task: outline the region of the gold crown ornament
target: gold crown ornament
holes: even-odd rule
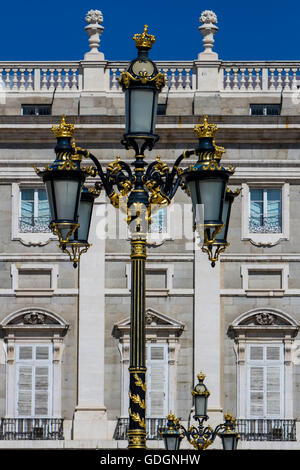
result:
[[[134,39],[137,48],[147,49],[151,49],[153,44],[155,41],[155,36],[147,33],[148,29],[148,25],[144,25],[144,30],[142,34],[135,34],[133,37],[133,41]]]
[[[72,137],[74,132],[75,128],[74,124],[66,123],[65,116],[66,115],[62,115],[61,123],[58,125],[56,125],[52,126],[52,131],[55,135],[57,138],[62,137]]]
[[[200,124],[194,126],[194,130],[198,138],[209,137],[214,137],[215,133],[217,130],[217,126],[214,124],[209,124],[208,121],[207,115],[204,115],[203,122],[204,123]]]

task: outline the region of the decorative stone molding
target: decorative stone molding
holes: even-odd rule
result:
[[[41,308],[24,308],[24,309],[11,313],[1,321],[0,328],[4,333],[4,337],[8,344],[8,345],[12,345],[17,338],[30,337],[30,332],[34,332],[34,336],[36,339],[41,338],[55,339],[64,337],[68,329],[68,325],[61,317],[54,313]]]
[[[217,16],[213,11],[209,10],[204,10],[199,19],[200,23],[204,23],[198,28],[203,37],[203,41],[204,51],[198,55],[199,60],[218,60],[218,54],[212,50],[214,43],[214,35],[218,32],[218,27],[216,26],[217,22]]]
[[[104,60],[104,54],[98,50],[100,42],[100,37],[103,33],[104,27],[102,26],[103,18],[102,12],[98,10],[90,10],[86,15],[85,20],[88,26],[85,26],[85,30],[88,34],[89,38],[90,51],[84,55],[84,60]]]
[[[262,308],[258,308],[242,314],[237,319],[233,321],[228,330],[229,336],[239,341],[241,339],[248,340],[259,336],[260,338],[264,337],[269,339],[289,336],[289,337],[293,338],[298,334],[299,326],[297,322],[288,314],[276,309]]]

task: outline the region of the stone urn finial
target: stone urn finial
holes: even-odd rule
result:
[[[214,36],[218,30],[217,23],[217,16],[212,10],[206,10],[201,13],[199,20],[202,25],[198,28],[203,37],[203,41],[204,51],[199,54],[198,57],[201,60],[218,60],[218,54],[212,50],[214,43]]]
[[[91,10],[86,14],[85,19],[87,26],[85,26],[85,30],[89,36],[89,43],[91,50],[85,54],[84,59],[87,60],[104,60],[104,54],[98,50],[100,42],[100,37],[104,29],[102,25],[103,21],[103,16],[101,11],[97,10]]]

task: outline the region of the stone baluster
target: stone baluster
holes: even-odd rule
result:
[[[185,90],[189,90],[193,88],[192,83],[191,68],[186,68],[185,71],[185,75],[184,88]]]
[[[21,68],[20,71],[20,76],[19,87],[19,91],[25,91],[25,73],[26,69],[25,68]]]
[[[276,90],[275,85],[275,68],[271,68],[269,69],[270,73],[270,82],[269,89],[270,91],[274,91]]]
[[[118,88],[117,73],[118,68],[112,68],[111,71],[111,89],[112,91],[116,91]]]
[[[282,85],[283,87],[282,73],[283,69],[281,68],[277,68],[278,75],[277,82],[277,91],[281,91]]]
[[[48,70],[47,68],[42,68],[41,71],[42,72],[41,79],[41,89],[44,91],[48,89],[49,81],[48,83],[48,78],[47,74]]]
[[[162,73],[164,73],[166,81],[165,80],[165,85],[162,90],[162,92],[167,92],[167,91],[169,87],[169,69],[167,68],[163,68],[162,71]]]
[[[284,78],[284,88],[287,89],[292,89],[292,82],[290,74],[291,68],[284,68],[285,77]]]
[[[243,68],[240,68],[241,77],[240,84],[240,89],[241,91],[245,91],[246,89],[246,81],[245,74],[247,69],[245,67],[241,67]]]
[[[261,85],[260,76],[261,68],[257,67],[254,68],[255,74],[255,78],[254,87],[255,91],[257,89],[261,89]]]
[[[225,80],[224,87],[225,91],[227,89],[231,89],[231,70],[233,70],[229,67],[226,67],[225,70],[226,75],[225,76]]]
[[[249,67],[248,70],[248,91],[252,91],[254,87],[253,74],[253,69],[254,71],[253,67]]]
[[[64,78],[63,83],[63,88],[65,91],[69,91],[71,88],[71,83],[70,68],[65,68],[64,71],[65,73],[63,77]]]
[[[5,86],[7,89],[11,89],[12,88],[11,83],[11,69],[7,68],[5,70],[6,74],[5,79]]]
[[[71,89],[73,89],[73,90],[78,88],[77,75],[77,69],[75,68],[70,70],[72,71],[72,72]]]
[[[17,90],[18,88],[18,70],[17,68],[13,68],[13,81],[12,88],[13,90]]]
[[[176,78],[175,74],[176,72],[176,68],[172,68],[170,69],[171,73],[170,90],[173,91],[176,89]]]
[[[239,87],[239,83],[238,78],[239,68],[237,67],[233,67],[233,90],[237,90]]]
[[[57,73],[57,79],[56,86],[57,84],[56,89],[57,91],[61,91],[63,90],[62,81],[62,70],[64,69],[58,68],[56,69]]]
[[[183,78],[182,73],[183,75],[183,69],[181,68],[176,69],[178,70],[178,78],[177,87],[177,91],[182,91],[183,89]]]
[[[28,74],[27,79],[27,90],[33,90],[34,87],[33,82],[33,70],[34,69],[31,68],[27,69]]]
[[[296,90],[297,88],[297,74],[298,68],[293,68],[291,69],[292,71],[292,75],[293,73],[292,77],[291,88],[292,90]]]
[[[53,91],[55,88],[55,78],[54,73],[55,75],[55,70],[54,68],[50,68],[49,71],[49,81],[48,79],[49,86],[49,90]]]

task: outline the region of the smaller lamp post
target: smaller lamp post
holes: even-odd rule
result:
[[[195,386],[192,393],[195,409],[194,419],[198,422],[198,426],[190,426],[190,417],[187,429],[181,424],[174,414],[170,414],[168,417],[167,427],[160,432],[164,440],[165,450],[179,450],[181,440],[185,437],[196,450],[203,451],[212,444],[218,435],[221,439],[224,450],[236,450],[239,436],[235,429],[235,419],[232,415],[228,413],[224,416],[225,422],[217,426],[214,430],[209,426],[204,427],[204,421],[208,420],[207,411],[207,404],[210,393],[204,383],[205,376],[202,372],[197,376],[199,382]]]

